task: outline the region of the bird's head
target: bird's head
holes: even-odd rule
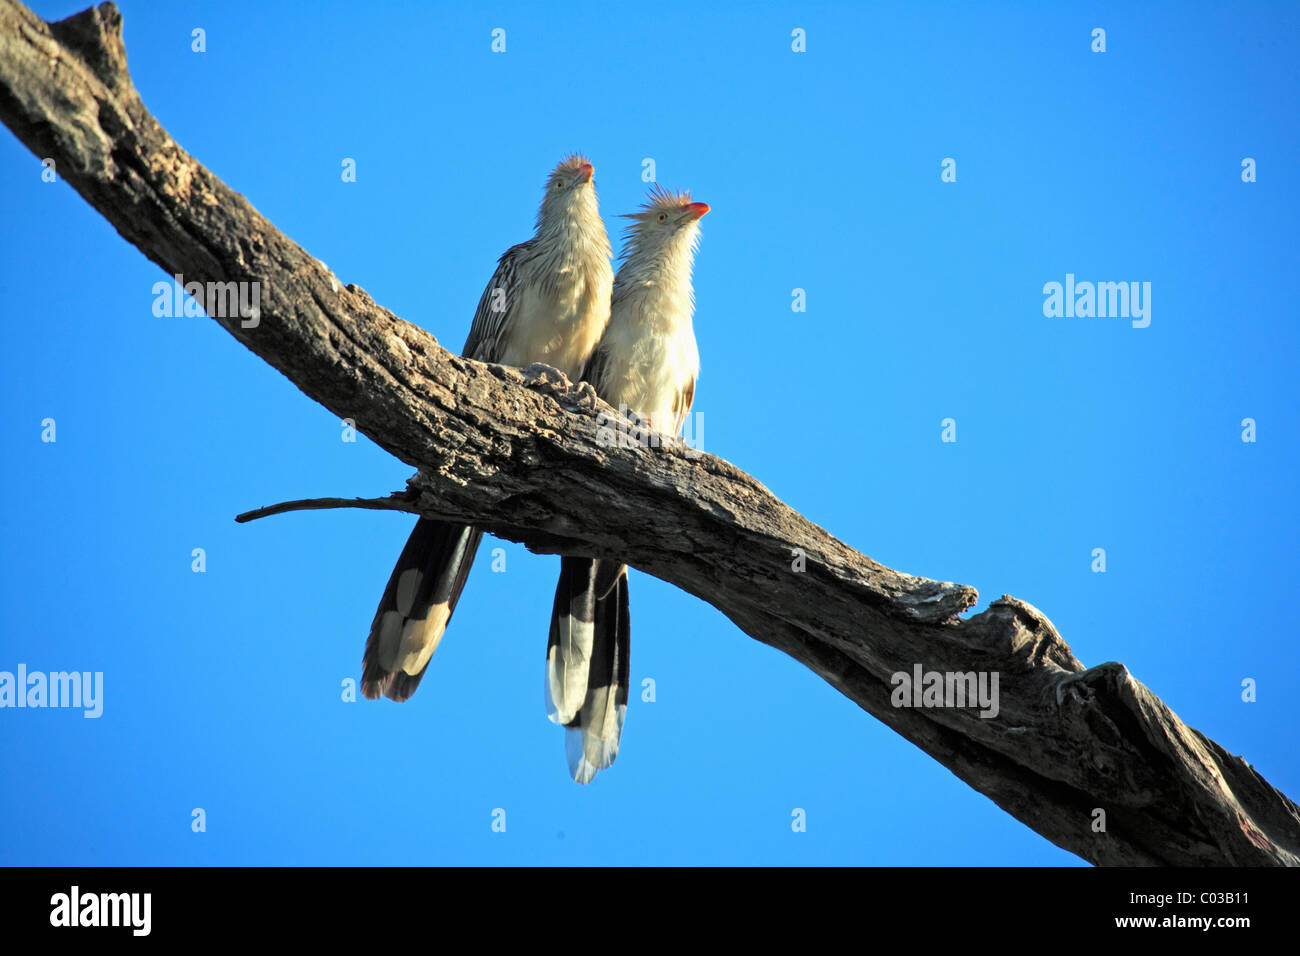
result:
[[[684,232],[692,234],[696,232],[699,220],[711,210],[707,203],[692,201],[689,191],[675,192],[664,189],[657,184],[649,193],[640,211],[622,216],[634,221],[628,231],[648,237],[657,236],[666,238],[674,234]]]
[[[546,180],[545,190],[538,216],[538,229],[545,232],[564,227],[576,221],[594,219],[599,222],[598,204],[593,180],[594,166],[581,154],[574,154],[567,157],[558,164]]]
[[[689,191],[673,192],[656,185],[647,195],[647,200],[638,212],[627,214],[622,217],[632,220],[627,231],[628,241],[624,255],[659,259],[685,257],[688,264],[699,242],[699,220],[711,210],[707,203],[692,201]]]

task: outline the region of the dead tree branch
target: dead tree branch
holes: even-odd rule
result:
[[[321,498],[286,501],[245,512],[236,516],[236,522],[245,523],[266,517],[295,511],[351,508],[375,510],[392,510],[405,511],[418,514],[419,511],[415,504],[416,498],[406,492],[400,492],[381,498]]]
[[[881,566],[798,515],[735,465],[679,448],[616,448],[597,440],[598,404],[588,389],[568,388],[541,375],[472,362],[442,349],[430,334],[377,305],[362,289],[337,279],[174,142],[143,105],[128,75],[119,11],[111,2],[49,25],[14,0],[0,0],[0,118],[37,157],[55,159],[59,174],[165,273],[204,283],[260,282],[260,316],[216,318],[236,338],[336,416],[350,419],[384,449],[420,470],[407,510],[468,521],[541,552],[576,551],[624,560],[713,604],[752,637],[787,653],[1049,840],[1097,864],[1297,864],[1300,860],[1300,809],[1244,762],[1188,726],[1119,663],[1084,669],[1043,613],[1008,596],[966,621],[958,616],[977,600],[973,588],[915,577]],[[894,707],[890,676],[919,664],[938,672],[999,672],[1001,706],[995,719],[981,719],[974,708]],[[1092,832],[1094,807],[1106,810],[1106,832]],[[804,574],[791,570],[795,553],[807,555]]]

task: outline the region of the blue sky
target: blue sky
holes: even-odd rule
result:
[[[688,4],[430,5],[124,3],[130,70],[146,104],[174,138],[342,279],[458,350],[497,255],[530,233],[545,174],[570,149],[590,156],[610,232],[641,200],[643,159],[654,158],[659,182],[710,203],[695,276],[705,448],[754,474],[791,506],[871,557],[907,572],[975,585],[984,605],[1006,592],[1043,608],[1085,665],[1119,659],[1178,713],[1296,799],[1300,656],[1294,636],[1297,437],[1297,11],[1293,5],[738,4],[707,12]],[[341,701],[341,681],[356,677],[373,609],[414,519],[396,514],[340,511],[289,515],[238,527],[234,514],[275,500],[320,495],[379,495],[402,486],[410,470],[363,438],[345,444],[338,421],[206,318],[155,318],[152,285],[165,276],[6,132],[0,133],[0,449],[1,670],[104,672],[104,713],[0,708],[0,864],[468,863],[557,864],[1078,864],[794,662],[745,636],[708,604],[634,571],[632,681],[655,680],[656,701],[632,699],[618,763],[585,789],[566,777],[562,732],[545,719],[542,690],[546,630],[558,560],[490,539],[421,689],[409,703]],[[1151,320],[1045,317],[1043,285],[1083,280],[1151,282]],[[35,11],[58,20],[83,4],[40,2]],[[505,548],[507,572],[491,572],[491,548]],[[341,182],[342,159],[356,159],[357,182]],[[956,420],[957,442],[940,441],[942,419]],[[792,809],[806,810],[807,832],[791,832]],[[807,52],[791,51],[792,29],[806,30]],[[1242,419],[1257,421],[1257,442],[1242,442]],[[191,571],[192,549],[206,549],[206,572]],[[191,51],[193,28],[206,30],[206,53]],[[1240,699],[1245,678],[1258,681],[1257,702]],[[1242,182],[1243,158],[1256,160],[1257,182]],[[793,289],[806,290],[807,312],[791,311]],[[956,182],[941,182],[943,159],[956,160]],[[1095,27],[1106,29],[1106,52],[1091,52]],[[496,27],[506,30],[506,53],[490,51]]]

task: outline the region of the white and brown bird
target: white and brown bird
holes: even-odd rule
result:
[[[533,238],[510,248],[502,257],[479,302],[462,355],[479,361],[521,367],[543,362],[575,381],[581,376],[609,318],[613,274],[609,241],[598,207],[591,163],[578,154],[562,160],[547,179]],[[416,689],[464,588],[482,534],[473,526],[419,519],[392,573],[372,624],[363,657],[362,692],[370,700],[383,695],[398,701],[407,700]]]
[[[692,324],[693,308],[692,267],[699,240],[699,219],[709,211],[708,204],[692,201],[689,193],[673,193],[655,187],[640,212],[634,213],[614,285],[609,323],[582,376],[607,403],[639,416],[638,426],[669,440],[678,434],[692,405],[700,361]],[[546,699],[549,718],[567,728],[566,748],[571,775],[584,784],[615,761],[626,711],[629,677],[630,623],[626,566],[615,561],[563,556],[554,602],[547,650]]]

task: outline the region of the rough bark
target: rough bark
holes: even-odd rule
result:
[[[199,282],[261,282],[260,322],[218,317],[223,327],[312,398],[420,471],[400,508],[470,522],[541,552],[577,552],[624,560],[713,604],[752,637],[789,654],[1047,839],[1097,864],[1255,865],[1300,863],[1300,809],[1241,760],[1188,726],[1118,662],[1085,670],[1042,612],[1007,595],[968,620],[958,616],[976,602],[975,589],[892,571],[849,547],[780,502],[756,480],[725,461],[683,447],[619,448],[598,441],[598,413],[609,412],[586,387],[568,387],[546,373],[477,364],[446,351],[425,331],[396,317],[355,285],[345,285],[179,147],[144,108],[129,78],[118,10],[111,2],[50,25],[13,0],[0,0],[0,118],[37,157],[56,159],[58,174],[167,274]],[[972,708],[892,707],[891,676],[916,664],[940,672],[999,672],[1000,712],[985,720]],[[1106,833],[1092,832],[1094,807],[1106,810]],[[791,570],[797,548],[806,554],[806,571]]]

